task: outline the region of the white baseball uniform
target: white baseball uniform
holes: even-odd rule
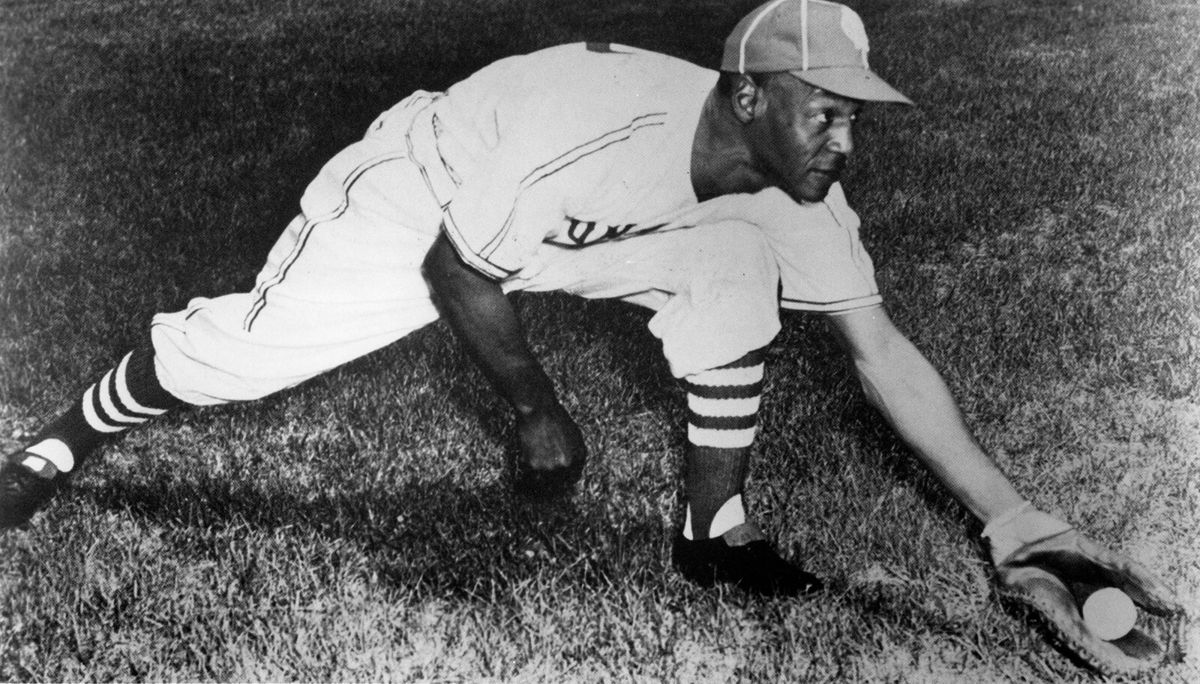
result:
[[[697,201],[690,179],[691,148],[701,110],[718,74],[678,59],[618,45],[571,44],[498,61],[442,93],[418,91],[381,115],[363,137],[330,160],[303,194],[300,212],[273,247],[252,291],[192,300],[184,311],[156,315],[151,328],[159,380],[168,391],[187,402],[200,405],[257,398],[295,384],[390,343],[438,318],[420,267],[441,226],[464,261],[499,282],[505,290],[564,291],[592,298],[619,298],[656,310],[649,327],[662,340],[673,374],[682,377],[724,364],[769,343],[779,329],[779,307],[832,313],[879,303],[871,262],[858,239],[858,220],[836,184],[822,203],[798,204],[777,189]]]

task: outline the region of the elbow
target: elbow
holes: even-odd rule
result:
[[[471,287],[474,278],[482,277],[472,272],[461,260],[454,248],[442,233],[426,255],[422,265],[422,271],[425,279],[435,298],[443,301],[449,298],[453,298],[455,294]]]
[[[423,260],[422,271],[426,279],[435,291],[442,291],[452,289],[477,287],[481,282],[496,286],[497,280],[489,275],[478,270],[463,260],[458,251],[443,232],[437,238]]]
[[[449,270],[446,263],[448,243],[444,235],[439,235],[434,244],[427,253],[422,264],[422,271],[426,279],[434,289],[449,276]]]
[[[867,402],[886,417],[890,416],[896,405],[913,406],[922,406],[937,396],[931,392],[940,384],[940,377],[915,347],[905,339],[896,339],[879,349],[877,354],[857,357],[854,361],[855,371]]]
[[[890,414],[890,404],[896,401],[913,401],[913,378],[922,358],[907,339],[898,335],[880,336],[873,344],[863,346],[853,357],[853,367],[867,403],[886,417]]]

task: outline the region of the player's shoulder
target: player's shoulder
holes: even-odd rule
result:
[[[686,71],[704,72],[708,70],[681,58],[650,50],[613,42],[593,41],[562,44],[540,49],[515,58],[558,64],[565,62],[590,62],[598,64],[618,64],[641,63],[651,64],[665,68]]]
[[[642,145],[668,144],[681,135],[691,136],[706,97],[718,78],[716,73],[678,58],[616,43],[570,43],[500,60],[451,87],[438,106],[440,119],[449,129],[457,126],[494,131],[493,137],[548,151],[561,148],[571,149],[619,131],[628,133]]]
[[[840,182],[835,182],[830,187],[824,200],[826,204],[837,207],[844,207],[849,210],[849,205],[843,188]]]
[[[836,216],[840,222],[847,224],[852,223],[857,225],[859,220],[857,213],[853,210],[848,201],[841,183],[832,184],[823,202],[831,211]]]
[[[525,54],[504,58],[481,70],[477,75],[510,83],[520,82],[527,88],[570,92],[574,90],[594,92],[624,90],[644,96],[653,89],[668,92],[678,89],[701,88],[715,84],[717,73],[683,59],[657,52],[612,42],[578,42],[547,47]]]
[[[839,224],[857,226],[859,219],[857,213],[850,207],[841,183],[833,183],[823,199],[813,202],[798,202],[780,188],[771,186],[754,193],[732,195],[731,206],[739,207],[749,220],[757,222],[764,216],[769,217],[793,214],[798,210],[808,216],[828,218],[832,216]]]

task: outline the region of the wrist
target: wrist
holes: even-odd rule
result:
[[[514,375],[515,379],[503,383],[502,392],[520,419],[552,412],[561,407],[552,383],[540,368],[528,369]]]
[[[987,521],[981,535],[985,539],[990,538],[997,532],[1013,521],[1016,517],[1029,510],[1034,509],[1032,502],[1024,500],[1021,503],[999,514]]]
[[[985,527],[981,536],[988,542],[989,550],[994,564],[999,564],[1005,561],[1024,546],[1069,531],[1072,526],[1058,518],[1039,510],[1031,503],[1026,501],[989,521]]]

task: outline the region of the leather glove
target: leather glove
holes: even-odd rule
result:
[[[1115,587],[1126,593],[1139,608],[1153,615],[1165,618],[1163,631],[1176,658],[1180,649],[1183,611],[1166,585],[1144,566],[1093,542],[1066,523],[1026,504],[990,522],[982,534],[988,542],[997,573],[998,593],[1026,605],[1038,615],[1063,646],[1104,675],[1135,674],[1154,668],[1168,656],[1168,650],[1159,639],[1137,626],[1123,637],[1110,641],[1099,638],[1085,623],[1079,608],[1089,591],[1102,587]]]

